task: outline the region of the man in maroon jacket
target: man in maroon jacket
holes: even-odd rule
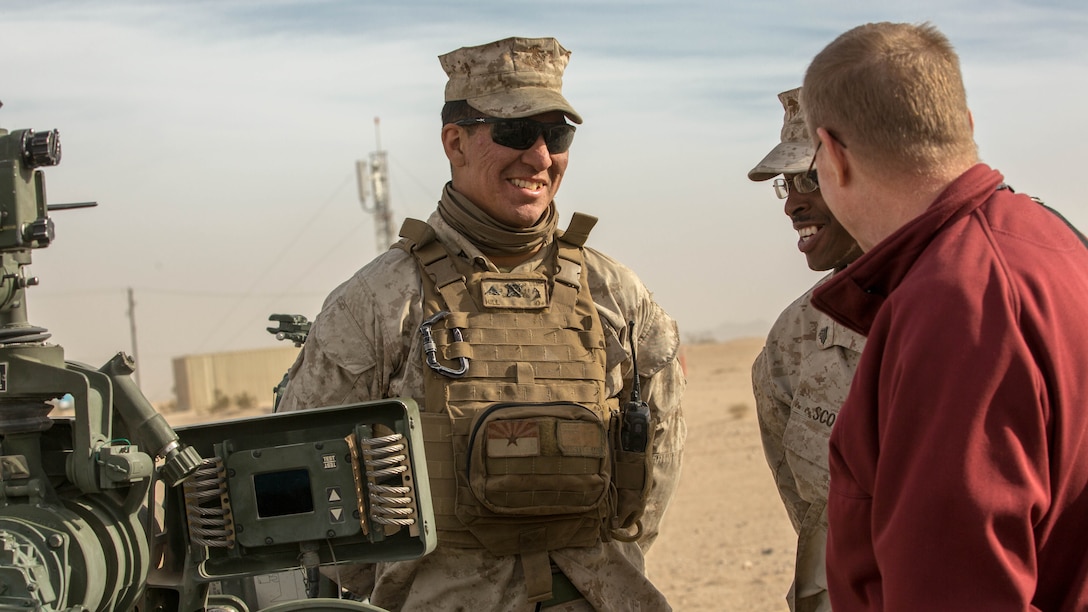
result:
[[[821,190],[832,211],[867,253],[816,291],[813,303],[843,324],[869,337],[854,382],[831,435],[827,579],[833,607],[837,610],[1088,610],[1088,250],[1058,216],[1026,196],[1015,194],[997,171],[979,162],[957,56],[946,38],[931,25],[878,23],[860,26],[843,34],[817,55],[805,75],[803,106],[817,146],[815,161]]]

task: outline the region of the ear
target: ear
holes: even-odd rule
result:
[[[817,136],[821,142],[821,152],[816,153],[822,156],[822,164],[818,160],[820,182],[834,181],[837,186],[841,188],[853,178],[853,174],[856,170],[853,166],[851,158],[843,145],[824,128],[820,127],[816,129]]]
[[[465,149],[467,134],[465,129],[452,123],[448,123],[443,125],[441,133],[441,139],[445,153],[452,166],[457,167],[465,166]]]

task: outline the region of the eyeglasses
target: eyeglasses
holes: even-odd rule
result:
[[[779,199],[786,199],[792,191],[802,194],[813,193],[819,189],[818,177],[816,171],[811,170],[803,174],[797,174],[792,179],[778,178],[774,180],[773,185],[776,194]]]
[[[776,194],[779,199],[786,199],[789,195],[791,188],[790,184],[792,181],[792,189],[801,194],[813,193],[819,189],[818,177],[814,167],[816,156],[822,144],[822,140],[816,144],[810,164],[805,173],[795,175],[791,181],[781,178],[775,180],[773,186]]]
[[[485,124],[491,125],[491,138],[496,144],[518,150],[529,150],[543,134],[548,153],[557,154],[566,152],[572,143],[576,127],[565,122],[547,123],[526,119],[509,119],[489,117],[478,117],[455,121],[456,126],[467,126]]]

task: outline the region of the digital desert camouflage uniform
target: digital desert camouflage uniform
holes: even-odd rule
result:
[[[655,303],[650,293],[629,268],[589,248],[584,249],[591,294],[605,329],[608,346],[606,385],[610,397],[628,398],[630,383],[630,358],[626,348],[626,321],[634,321],[637,332],[637,361],[642,380],[642,398],[649,403],[654,425],[654,487],[642,521],[643,535],[636,544],[613,540],[591,547],[554,550],[550,558],[585,599],[543,610],[670,610],[670,605],[644,574],[644,554],[657,536],[659,523],[673,495],[680,473],[682,452],[686,431],[680,405],[685,381],[678,358],[679,338],[675,322]],[[411,397],[423,408],[425,367],[420,338],[422,286],[417,261],[401,249],[392,249],[372,261],[330,294],[312,327],[309,338],[292,370],[280,410],[294,410],[392,397]],[[440,540],[437,550],[422,559],[340,569],[342,584],[357,594],[372,593],[371,603],[392,610],[479,610],[527,612],[536,608],[527,602],[525,579],[516,556],[493,556],[485,550],[445,547]],[[498,271],[471,242],[451,228],[436,211],[428,221],[440,241],[479,266]],[[555,240],[511,272],[529,271],[554,254]]]
[[[837,415],[846,397],[865,342],[864,336],[845,328],[811,305],[812,291],[828,279],[829,274],[784,310],[770,331],[764,348],[752,366],[753,387],[764,451],[789,517],[798,536],[794,584],[787,598],[793,612],[829,611],[824,558],[828,525],[826,508],[829,484],[828,441]]]

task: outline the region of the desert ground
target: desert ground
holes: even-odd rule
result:
[[[688,383],[683,404],[688,430],[683,471],[677,494],[662,523],[660,536],[647,556],[647,571],[678,612],[780,612],[788,609],[783,598],[789,587],[795,547],[794,533],[779,499],[761,449],[750,380],[750,366],[762,346],[762,339],[748,339],[684,346]],[[178,425],[199,420],[186,412],[165,415],[172,424]]]
[[[675,498],[663,521],[660,535],[647,557],[647,572],[678,612],[775,612],[788,610],[784,598],[792,579],[795,535],[779,498],[761,448],[751,385],[750,366],[764,343],[762,339],[743,339],[722,343],[685,346],[688,385],[683,404],[688,430],[682,475]]]

